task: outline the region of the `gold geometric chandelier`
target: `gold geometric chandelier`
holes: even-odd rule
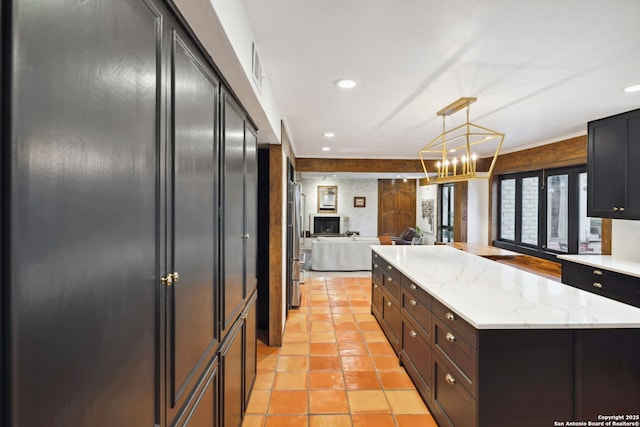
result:
[[[437,115],[442,116],[442,133],[429,142],[419,152],[422,165],[428,182],[445,183],[478,179],[488,179],[491,175],[504,139],[505,135],[469,122],[469,106],[478,99],[463,97],[440,110]],[[491,145],[496,146],[490,165],[487,172],[477,172],[478,156],[476,152],[478,144],[484,144],[483,151],[488,152],[487,146]],[[445,125],[445,117],[453,114],[466,107],[466,122],[447,131]],[[426,161],[430,156],[432,160],[434,152],[439,156],[432,171],[428,170]]]

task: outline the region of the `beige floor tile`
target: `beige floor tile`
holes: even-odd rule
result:
[[[308,371],[293,371],[289,372],[287,371],[285,372],[277,372],[275,378],[274,385],[274,389],[307,389],[309,385]]]
[[[280,356],[277,366],[277,371],[305,371],[309,369],[309,356],[303,356],[298,355],[294,356]]]
[[[394,414],[428,414],[429,412],[425,404],[416,390],[386,390],[385,393],[389,402],[391,409]]]
[[[357,390],[355,391],[347,391],[349,403],[352,414],[361,413],[390,413],[390,409],[385,396],[383,392],[378,390]]]
[[[352,427],[352,421],[350,415],[311,415],[309,419],[309,427]],[[373,425],[372,425],[369,427],[378,427]]]
[[[271,391],[253,390],[247,408],[247,414],[264,414],[267,412]]]

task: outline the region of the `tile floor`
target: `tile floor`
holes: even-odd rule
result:
[[[291,426],[328,427],[358,426],[367,427],[436,427],[436,424],[388,342],[375,319],[370,313],[371,278],[366,272],[360,272],[358,278],[351,275],[309,275],[301,288],[302,300],[300,308],[290,312],[284,334],[282,348],[271,348],[258,341],[258,374],[242,427],[287,427]]]

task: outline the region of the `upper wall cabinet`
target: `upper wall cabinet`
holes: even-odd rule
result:
[[[640,189],[637,185],[640,180],[640,127],[640,108],[629,112],[594,121],[588,123],[588,215],[595,217],[626,219],[640,219]]]

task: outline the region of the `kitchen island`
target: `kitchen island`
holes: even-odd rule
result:
[[[598,421],[601,415],[616,415],[638,417],[640,397],[640,309],[605,298],[517,269],[445,246],[372,246],[372,311],[425,401],[441,426],[474,427],[526,426],[552,426],[569,421]]]

